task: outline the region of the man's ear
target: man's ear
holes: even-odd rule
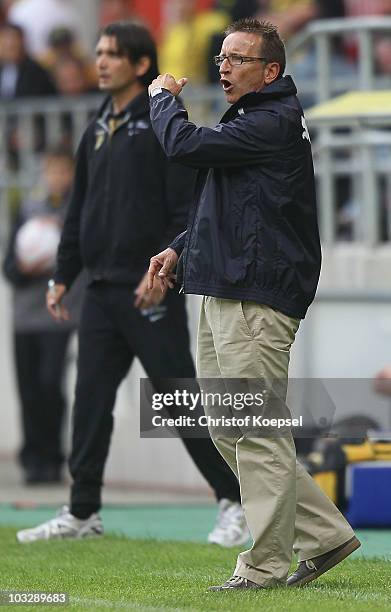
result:
[[[142,56],[137,62],[136,67],[136,75],[137,77],[141,77],[145,75],[150,68],[151,66],[151,62],[150,58],[146,56]]]
[[[265,84],[269,84],[276,80],[279,74],[280,70],[280,65],[276,62],[271,62],[266,65],[265,70]]]

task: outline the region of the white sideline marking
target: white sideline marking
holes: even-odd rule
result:
[[[96,608],[102,607],[103,608],[116,608],[135,610],[141,610],[144,612],[183,612],[183,609],[179,608],[158,607],[150,606],[129,602],[113,601],[102,599],[92,599],[69,596],[69,603],[75,603]],[[187,608],[187,612],[199,612],[199,610]]]

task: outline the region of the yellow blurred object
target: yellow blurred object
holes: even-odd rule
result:
[[[377,460],[391,460],[391,443],[389,442],[374,442],[373,445],[374,452],[376,461]]]
[[[331,119],[363,119],[375,116],[384,116],[389,117],[391,114],[391,90],[385,90],[381,91],[363,91],[351,92],[335,98],[327,102],[317,105],[306,111],[306,116],[308,120],[318,120],[318,121]]]
[[[348,463],[351,463],[361,461],[365,461],[375,459],[375,455],[374,451],[373,446],[368,440],[363,443],[358,445],[352,444],[347,444],[343,445],[343,449],[346,455],[346,459]]]
[[[343,449],[346,455],[347,463],[353,463],[362,461],[391,460],[391,442],[371,442],[367,440],[363,443],[359,445],[347,444],[343,445]]]
[[[168,28],[159,49],[159,61],[161,73],[171,73],[175,78],[188,77],[192,82],[201,83],[206,80],[207,70],[207,61],[213,61],[208,56],[209,45],[213,34],[222,32],[229,22],[228,15],[222,11],[208,11],[196,15],[190,20],[177,23]]]
[[[329,471],[325,472],[320,472],[313,475],[313,478],[318,485],[329,498],[335,503],[337,502],[337,473],[333,471]]]
[[[293,7],[295,8],[305,6],[312,5],[313,0],[272,0],[270,8],[271,12],[280,12],[287,11]]]
[[[365,462],[373,462],[374,466],[380,461],[389,461],[391,466],[391,441],[367,440],[360,444],[344,444],[342,448],[345,454],[347,464],[351,464]],[[323,471],[312,475],[313,479],[330,499],[338,504],[338,473],[334,471]],[[320,466],[319,454],[313,453],[308,456],[313,464]]]

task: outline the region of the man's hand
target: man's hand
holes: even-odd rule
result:
[[[49,289],[46,294],[46,303],[47,309],[51,315],[55,320],[59,322],[69,320],[69,314],[66,308],[61,304],[63,297],[66,292],[66,286],[62,284],[56,284]]]
[[[174,286],[175,276],[173,272],[178,262],[178,256],[174,249],[168,248],[162,252],[151,258],[148,273],[148,290],[153,290],[155,280],[156,278],[160,286],[160,289],[163,293],[168,288],[172,289]]]
[[[165,73],[167,74],[159,75],[151,84],[148,89],[150,96],[154,90],[159,88],[168,90],[172,95],[177,96],[182,92],[183,87],[187,84],[188,80],[187,78],[182,78],[177,81],[175,79],[171,74]]]
[[[148,289],[148,273],[147,271],[135,291],[136,299],[134,303],[134,307],[141,309],[145,309],[157,306],[162,302],[166,294],[168,286],[163,289],[163,292],[156,278],[154,284],[151,290]]]

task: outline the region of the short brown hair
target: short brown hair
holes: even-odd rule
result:
[[[280,68],[278,77],[281,77],[284,73],[286,66],[286,56],[284,43],[279,34],[277,27],[266,21],[260,21],[254,18],[244,18],[236,21],[227,28],[224,33],[227,36],[235,32],[244,32],[258,34],[262,39],[262,54],[264,55],[268,62],[275,62],[279,64]]]

